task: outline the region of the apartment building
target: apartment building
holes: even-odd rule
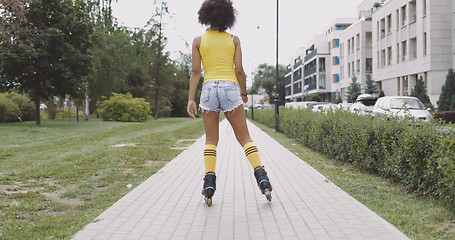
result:
[[[339,96],[344,101],[346,101],[346,92],[352,81],[353,76],[357,78],[357,82],[361,84],[361,88],[364,89],[366,85],[366,74],[372,74],[373,67],[372,40],[372,8],[375,1],[369,0],[364,2],[357,7],[358,18],[346,29],[340,34],[340,76],[333,76],[332,90],[335,94],[336,100]]]
[[[417,78],[423,78],[427,92],[431,101],[435,106],[439,97],[448,69],[454,67],[454,19],[454,0],[389,0],[374,11],[372,16],[373,28],[373,78],[387,95],[410,95]]]
[[[305,52],[305,56],[303,60],[304,70],[303,79],[303,95],[305,100],[312,95],[317,95],[321,96],[321,101],[330,101],[330,85],[328,85],[326,80],[330,74],[330,68],[328,68],[330,65],[330,52],[327,38],[327,34],[321,34],[313,37],[307,44],[308,47]]]
[[[303,101],[303,61],[306,48],[302,47],[297,52],[294,57],[289,60],[289,64],[286,66],[285,81],[285,98],[289,101]]]

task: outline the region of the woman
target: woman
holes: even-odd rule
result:
[[[205,175],[202,193],[210,207],[211,199],[216,189],[215,167],[216,163],[216,149],[219,136],[219,114],[222,110],[232,126],[237,140],[245,150],[245,154],[252,166],[261,192],[271,201],[271,194],[272,188],[263,166],[256,146],[250,137],[247,126],[243,103],[247,103],[246,78],[242,64],[242,53],[239,38],[226,32],[227,29],[232,27],[235,21],[235,11],[231,0],[205,0],[198,12],[199,16],[198,20],[201,24],[209,26],[206,33],[195,38],[192,45],[192,70],[190,79],[189,94],[187,112],[193,119],[197,113],[194,97],[201,74],[201,60],[205,74],[199,106],[201,110],[206,133],[206,141],[204,151]]]

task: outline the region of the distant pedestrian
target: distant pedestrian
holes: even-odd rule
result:
[[[201,74],[201,61],[203,66],[205,74],[199,106],[202,115],[206,133],[206,141],[204,151],[205,174],[202,193],[210,207],[212,201],[212,197],[216,189],[216,178],[215,174],[216,158],[216,152],[219,136],[219,115],[222,110],[232,126],[237,140],[244,149],[245,153],[253,168],[261,192],[271,201],[271,195],[272,187],[266,172],[263,167],[257,147],[249,135],[243,104],[248,101],[246,86],[246,76],[242,64],[242,52],[239,38],[225,31],[233,26],[236,20],[236,13],[231,0],[205,0],[198,11],[199,17],[199,23],[208,26],[206,33],[194,38],[192,46],[192,69],[190,81],[187,112],[193,119],[198,112],[194,98]]]

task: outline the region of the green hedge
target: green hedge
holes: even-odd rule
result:
[[[150,104],[142,98],[133,98],[131,94],[119,94],[113,93],[113,96],[108,100],[104,100],[100,105],[98,109],[99,114],[102,119],[106,121],[121,121],[125,122],[144,121],[150,118]]]
[[[34,106],[29,98],[22,95],[14,92],[8,93],[0,93],[0,122],[8,122],[25,121],[34,120]]]
[[[330,112],[326,114],[314,113],[310,110],[280,109],[279,122],[280,131],[308,146],[335,159],[351,163],[363,169],[398,181],[406,185],[409,189],[424,195],[430,194],[446,201],[455,207],[455,133],[435,123],[422,123],[417,126],[411,124],[406,120],[399,120],[395,119],[390,121],[369,116],[361,116],[342,111]],[[254,119],[270,127],[274,127],[274,112],[269,110],[255,110]]]

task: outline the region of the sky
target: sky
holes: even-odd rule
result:
[[[279,64],[287,65],[289,61],[297,52],[299,48],[304,47],[313,36],[324,32],[329,23],[336,18],[351,18],[357,16],[357,6],[364,0],[279,0],[279,15],[278,56]],[[234,6],[237,12],[237,21],[233,28],[227,31],[240,38],[242,48],[244,69],[249,77],[259,64],[264,63],[275,66],[276,62],[276,10],[277,0],[233,0]],[[170,15],[165,20],[165,35],[168,39],[166,48],[174,59],[178,57],[178,52],[191,53],[191,43],[195,37],[204,33],[207,26],[199,25],[197,11],[204,0],[167,0]],[[155,8],[153,0],[119,0],[113,6],[113,13],[120,25],[132,28],[142,28],[150,18]]]

